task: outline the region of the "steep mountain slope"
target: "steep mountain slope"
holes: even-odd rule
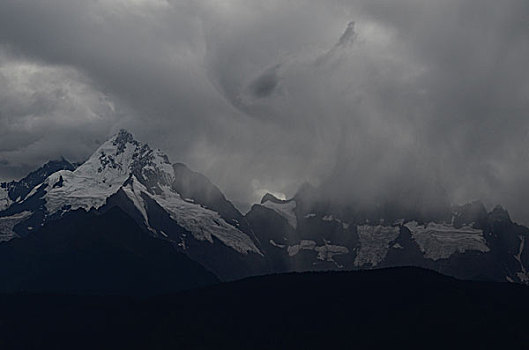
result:
[[[0,346],[4,349],[16,348],[63,349],[114,349],[118,348],[159,349],[177,348],[188,349],[257,349],[396,348],[491,348],[524,349],[529,341],[527,329],[527,315],[529,311],[529,289],[524,286],[502,283],[459,281],[430,271],[414,268],[393,268],[369,271],[290,274],[259,277],[148,299],[138,299],[110,297],[78,297],[59,295],[0,295],[0,306],[3,321],[0,325]]]
[[[115,207],[104,213],[79,211],[69,212],[61,219],[47,223],[37,232],[31,234],[24,238],[17,238],[0,245],[0,292],[12,292],[96,294],[145,295],[167,293],[216,283],[218,279],[210,272],[183,254],[177,252],[169,242],[154,238],[139,228],[132,218],[125,214],[121,209]]]

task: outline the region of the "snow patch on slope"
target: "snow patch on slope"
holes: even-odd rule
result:
[[[294,210],[296,207],[296,203],[293,199],[292,201],[280,203],[276,203],[271,201],[267,201],[261,205],[276,212],[278,214],[283,217],[288,221],[289,225],[295,229],[297,226],[297,219]]]
[[[333,221],[341,224],[343,229],[346,230],[349,228],[350,224],[342,221],[340,219],[336,218],[332,215],[326,215],[322,217],[322,221],[330,222],[334,222]]]
[[[7,189],[6,188],[0,187],[0,211],[4,210],[10,206],[11,202],[10,198],[9,198]]]
[[[410,230],[413,238],[418,244],[425,257],[433,260],[446,259],[458,252],[462,253],[469,250],[484,252],[489,252],[482,230],[472,228],[471,226],[464,226],[460,228],[456,228],[448,224],[440,224],[431,222],[426,225],[419,225],[417,222],[413,221],[403,225]]]
[[[50,175],[47,179],[46,207],[49,213],[54,213],[65,206],[73,210],[81,208],[88,211],[92,208],[98,209],[106,203],[106,199],[118,191],[130,175],[130,168],[137,145],[130,143],[126,143],[120,146],[115,144],[114,139],[104,143],[89,159],[74,171],[63,170]]]
[[[277,248],[278,248],[282,249],[286,247],[286,245],[276,243],[273,239],[270,239],[269,242],[271,245]]]
[[[32,213],[28,211],[23,211],[25,212],[18,213],[14,215],[5,217],[0,217],[0,242],[8,241],[12,239],[17,236],[13,230],[16,225],[24,220],[29,217]]]
[[[391,242],[398,238],[400,230],[399,227],[384,226],[380,225],[375,226],[367,225],[357,225],[357,231],[360,242],[360,247],[354,262],[354,266],[362,266],[366,265],[377,266],[386,256]]]
[[[135,176],[133,176],[130,183],[122,188],[124,192],[127,196],[133,203],[138,210],[139,210],[142,215],[144,219],[144,223],[145,223],[147,227],[150,227],[147,213],[145,204],[143,199],[141,195],[142,192],[145,193],[147,192],[147,189],[139,182]]]
[[[118,191],[123,183],[128,178],[124,176],[120,179],[113,178],[114,181],[107,184],[106,181],[101,181],[82,174],[64,170],[51,175],[46,181],[48,190],[44,197],[46,204],[46,208],[49,213],[54,213],[64,208],[71,210],[82,209],[88,211],[92,208],[98,209],[106,203],[106,199]],[[63,187],[52,187],[59,183],[62,177]]]
[[[302,250],[308,250],[318,252],[317,259],[323,261],[332,262],[336,264],[337,267],[344,267],[337,264],[333,257],[337,255],[348,254],[349,250],[347,247],[335,245],[328,244],[326,241],[324,245],[317,246],[316,242],[311,240],[301,240],[299,244],[295,245],[289,246],[287,248],[288,255],[292,257],[296,255]]]
[[[525,283],[529,283],[529,275],[524,265],[523,264],[521,256],[524,249],[525,243],[525,238],[524,236],[520,236],[520,245],[518,254],[514,256],[517,261],[519,262],[521,269],[521,271],[517,273],[517,276],[521,282]]]
[[[207,241],[213,244],[213,237],[217,238],[224,244],[243,254],[247,254],[251,252],[263,255],[255,245],[248,235],[247,235],[228,223],[216,212],[196,204],[190,203],[182,199],[178,193],[174,192],[167,186],[162,186],[162,193],[158,195],[147,194],[168,212],[171,218],[179,225],[192,233],[195,239],[202,241]]]
[[[314,250],[316,246],[316,242],[311,240],[301,240],[299,244],[290,246],[287,247],[287,251],[289,256],[294,256],[298,254],[300,250]]]
[[[349,249],[347,247],[335,245],[325,244],[326,245],[316,247],[315,250],[318,254],[317,259],[324,261],[333,262],[335,262],[334,257],[334,256],[339,255],[347,254],[349,253]],[[342,266],[337,266],[340,267],[344,267]]]

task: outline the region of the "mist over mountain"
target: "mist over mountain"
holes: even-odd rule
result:
[[[124,126],[154,147],[165,149],[169,156],[208,176],[235,202],[257,204],[266,191],[293,197],[302,183],[324,184],[330,196],[351,198],[368,206],[380,201],[400,202],[403,197],[426,203],[438,200],[458,205],[481,198],[489,209],[500,203],[509,209],[516,220],[529,223],[525,204],[529,201],[527,135],[529,31],[526,24],[529,8],[524,0],[492,1],[383,1],[237,1],[120,1],[76,2],[61,0],[42,2],[6,0],[0,6],[0,177],[4,182],[20,178],[47,161],[63,156],[73,162],[85,161],[107,138]]]

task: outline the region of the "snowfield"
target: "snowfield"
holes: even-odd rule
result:
[[[379,225],[375,226],[367,225],[357,225],[357,231],[360,242],[360,246],[353,265],[359,267],[369,265],[373,267],[377,265],[384,260],[390,247],[390,243],[398,238],[400,230],[399,227],[385,226]]]
[[[468,226],[464,226],[460,228],[456,228],[448,224],[442,224],[431,222],[426,225],[419,225],[417,222],[413,221],[403,225],[410,230],[413,238],[417,243],[426,258],[434,260],[446,259],[458,252],[462,253],[469,250],[484,252],[488,252],[489,250],[482,231]]]
[[[316,247],[316,242],[311,240],[301,240],[299,244],[290,246],[287,247],[287,251],[289,255],[290,256],[294,256],[298,254],[300,250],[314,250]]]
[[[45,198],[47,211],[52,214],[66,206],[73,210],[81,208],[88,211],[92,208],[98,209],[106,203],[106,199],[118,191],[129,177],[135,160],[139,159],[151,150],[138,143],[127,142],[117,143],[117,136],[102,145],[89,159],[74,171],[63,170],[52,174],[46,181],[47,186]]]
[[[17,236],[13,230],[14,226],[28,218],[32,213],[28,211],[23,211],[25,212],[18,213],[14,215],[5,217],[0,217],[0,242],[8,241],[12,239]]]
[[[160,195],[154,195],[150,193],[145,193],[163,207],[169,213],[171,218],[181,226],[192,233],[194,238],[201,241],[206,241],[213,243],[213,236],[224,244],[243,254],[247,254],[251,252],[262,255],[249,236],[228,223],[216,212],[205,208],[197,204],[191,203],[181,198],[179,194],[164,186]]]
[[[9,198],[7,189],[2,187],[0,187],[0,211],[4,210],[8,207],[10,206],[11,202],[10,198]]]
[[[317,259],[324,261],[335,262],[334,257],[334,256],[339,255],[347,254],[349,253],[349,249],[347,247],[335,245],[325,244],[326,245],[316,247],[315,250],[318,254]],[[343,266],[339,266],[337,267],[341,267]]]
[[[347,247],[335,245],[328,244],[328,242],[324,242],[324,245],[318,246],[315,241],[311,240],[301,240],[299,244],[286,247],[289,256],[293,256],[297,255],[300,251],[305,250],[313,251],[318,252],[317,259],[321,261],[326,261],[335,263],[339,267],[344,267],[337,264],[333,257],[337,255],[348,254],[349,250]],[[271,242],[274,246],[283,248],[284,247],[272,241]]]

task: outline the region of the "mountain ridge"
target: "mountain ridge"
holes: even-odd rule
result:
[[[185,255],[216,275],[220,280],[232,280],[254,275],[294,271],[354,270],[396,266],[419,266],[460,278],[529,283],[529,250],[525,242],[529,237],[529,229],[513,222],[505,209],[497,207],[488,212],[479,200],[459,206],[447,206],[434,214],[395,207],[393,203],[380,204],[368,210],[339,202],[333,202],[318,188],[305,184],[291,199],[281,200],[268,193],[243,216],[218,188],[207,177],[190,169],[182,163],[171,163],[164,153],[138,141],[127,130],[122,130],[104,143],[83,163],[77,166],[71,165],[50,174],[19,200],[0,211],[0,242],[36,234],[49,223],[62,221],[65,215],[79,210],[103,214],[118,206],[143,231],[154,238],[169,242],[177,252]]]

